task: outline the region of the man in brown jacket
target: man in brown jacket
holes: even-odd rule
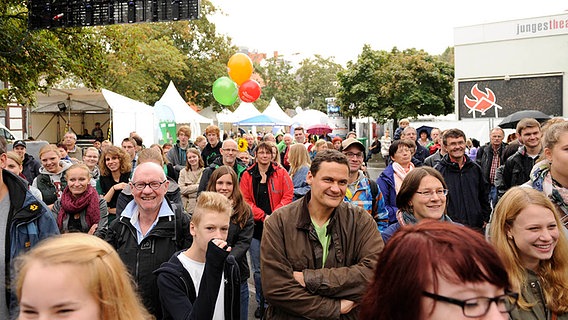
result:
[[[327,150],[318,153],[312,163],[306,179],[312,190],[301,199],[275,211],[265,222],[261,248],[261,275],[264,295],[269,304],[266,319],[357,319],[358,304],[368,284],[372,279],[375,265],[384,245],[373,218],[362,209],[343,202],[348,182],[349,168],[347,157],[336,150]]]

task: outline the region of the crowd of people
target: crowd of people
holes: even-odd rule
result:
[[[459,129],[416,131],[408,119],[401,120],[392,138],[388,129],[367,148],[353,131],[342,137],[308,135],[303,127],[294,127],[290,133],[222,137],[220,129],[212,124],[193,142],[190,126],[179,126],[176,143],[146,146],[135,132],[115,146],[96,130],[97,144],[84,149],[76,145],[77,135],[68,131],[61,143],[42,147],[38,161],[26,152],[26,141],[14,141],[13,152],[6,152],[6,143],[0,138],[0,210],[7,213],[0,224],[5,232],[3,273],[6,285],[0,296],[0,318],[34,319],[64,315],[74,319],[248,319],[249,308],[257,318],[276,319],[539,319],[568,319],[568,166],[564,165],[568,143],[568,122],[555,118],[542,125],[534,119],[521,119],[516,128],[517,142],[505,143],[503,129],[494,128],[485,146]],[[379,153],[387,166],[375,181],[369,177],[365,163]],[[249,277],[254,283],[254,306],[249,306]]]

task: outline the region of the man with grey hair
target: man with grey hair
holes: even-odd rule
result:
[[[232,139],[228,139],[223,141],[222,145],[220,150],[221,156],[214,160],[212,164],[205,168],[202,174],[198,188],[198,194],[205,190],[206,188],[212,173],[220,166],[225,165],[232,167],[235,171],[240,179],[242,173],[246,170],[247,166],[237,157],[238,151],[238,146],[236,142]]]
[[[402,132],[401,139],[405,139],[412,140],[416,145],[416,151],[413,157],[413,163],[417,166],[422,166],[425,160],[429,155],[429,151],[424,147],[420,145],[417,141],[417,133],[416,129],[408,125]]]
[[[189,230],[189,218],[179,206],[170,206],[169,201],[164,201],[169,183],[161,166],[151,162],[146,162],[138,165],[134,171],[132,179],[129,184],[132,191],[133,199],[122,212],[120,217],[114,220],[107,229],[101,233],[101,237],[114,247],[125,264],[136,283],[141,297],[146,308],[158,319],[162,319],[162,310],[158,294],[157,279],[153,272],[163,263],[168,261],[175,252],[188,248],[191,244],[191,236]]]
[[[264,135],[262,139],[263,141],[274,142],[275,144],[276,140],[275,136],[271,133],[268,133]]]
[[[4,138],[0,137],[0,212],[2,212],[0,220],[0,263],[0,279],[4,285],[0,292],[0,319],[14,319],[17,311],[17,303],[15,293],[10,283],[14,277],[12,264],[15,258],[21,254],[28,251],[42,240],[59,233],[55,218],[43,202],[38,200],[30,193],[26,182],[5,169],[7,165],[6,142]]]
[[[72,160],[81,161],[82,161],[83,153],[82,147],[76,146],[77,137],[76,134],[70,131],[64,134],[63,144],[66,146],[68,155]]]
[[[290,164],[288,158],[288,153],[290,149],[290,146],[294,143],[294,139],[292,135],[288,133],[286,133],[283,137],[282,141],[278,146],[279,149],[281,162],[285,169],[288,170],[290,169]]]

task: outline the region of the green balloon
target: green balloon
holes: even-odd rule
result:
[[[238,88],[235,82],[228,77],[224,76],[219,78],[213,83],[212,92],[215,99],[218,102],[222,105],[229,106],[234,104],[238,97]]]

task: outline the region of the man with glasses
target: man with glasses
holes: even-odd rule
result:
[[[216,158],[209,166],[205,168],[202,174],[198,188],[198,195],[207,188],[208,183],[212,173],[220,166],[225,165],[232,167],[235,171],[240,180],[242,174],[246,169],[247,167],[237,156],[239,152],[237,143],[232,139],[228,139],[223,142],[220,151],[221,157]]]
[[[342,142],[342,153],[347,156],[349,165],[349,178],[344,201],[360,207],[369,213],[373,217],[377,224],[379,231],[384,231],[388,226],[388,215],[382,193],[377,183],[368,178],[361,169],[363,163],[365,146],[360,141],[354,138],[348,138]]]
[[[260,267],[260,242],[263,231],[263,224],[266,218],[275,210],[292,202],[294,186],[290,177],[286,170],[276,163],[272,161],[272,147],[268,142],[264,141],[256,147],[256,162],[243,173],[240,185],[244,200],[251,206],[255,222],[252,241],[250,247],[251,262],[256,291],[256,299],[258,307],[254,314],[258,319],[263,312],[265,306],[262,293]]]
[[[447,202],[447,210],[448,214],[453,221],[457,222],[481,231],[489,221],[491,210],[488,198],[488,193],[489,187],[488,182],[484,179],[481,167],[475,162],[470,159],[465,153],[465,144],[466,138],[464,132],[458,129],[450,129],[445,131],[442,137],[442,142],[447,151],[447,153],[435,167],[442,175],[447,184],[449,192]]]
[[[101,232],[101,237],[111,244],[117,251],[136,283],[145,307],[158,319],[162,319],[162,311],[159,299],[156,277],[153,273],[164,262],[168,261],[175,252],[188,248],[191,244],[191,236],[189,232],[189,217],[184,214],[179,206],[172,207],[164,199],[169,184],[162,167],[155,163],[147,162],[138,165],[129,184],[134,198],[126,207],[121,214],[120,218],[115,219],[106,230]]]

